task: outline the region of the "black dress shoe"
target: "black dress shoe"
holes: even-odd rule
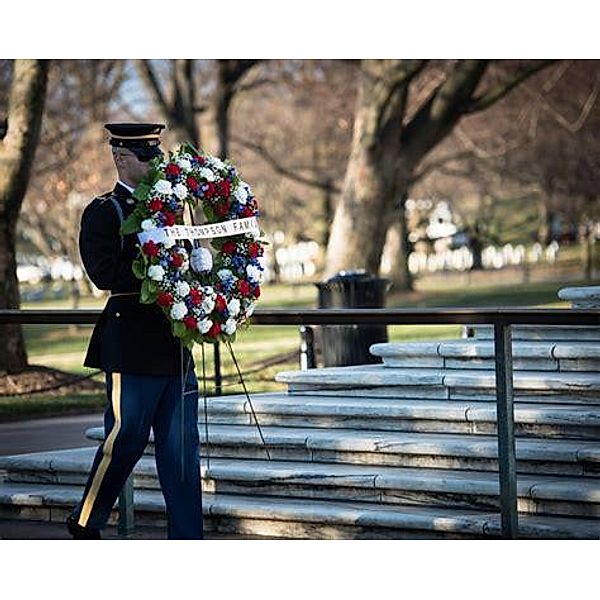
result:
[[[66,523],[69,533],[72,535],[73,539],[101,539],[100,531],[92,528],[80,526],[72,515],[67,518]]]

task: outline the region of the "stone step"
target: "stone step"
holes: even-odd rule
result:
[[[432,368],[397,368],[387,367],[382,364],[342,367],[328,367],[303,370],[278,372],[275,377],[276,381],[287,384],[291,394],[341,394],[345,396],[415,398],[434,399],[495,401],[496,388],[495,373],[478,369],[448,370]],[[529,371],[513,372],[514,402],[577,403],[600,406],[600,373]]]
[[[260,535],[283,538],[308,539],[490,538],[499,537],[501,532],[500,518],[496,512],[414,506],[389,505],[378,503],[332,501],[203,493],[202,498],[205,531]],[[5,483],[0,488],[0,517],[62,522],[81,497],[81,488],[74,486]],[[523,515],[519,519],[519,537],[542,539],[600,539],[600,520]],[[150,490],[136,490],[134,497],[136,518],[136,526],[166,526],[164,499],[161,492]],[[109,523],[114,524],[117,517],[114,510]]]
[[[378,343],[370,347],[371,354],[382,358],[384,366],[406,368],[419,367],[443,369],[475,369],[494,370],[495,366],[494,358],[495,354],[493,341],[481,341],[470,339],[440,341],[395,343]],[[513,345],[513,371],[555,371],[559,372],[584,371],[600,372],[600,344],[593,342],[529,342],[515,341]]]
[[[515,325],[511,327],[513,341],[553,341],[596,342],[600,341],[600,326],[547,326],[525,325]],[[493,340],[494,336],[494,331],[493,326],[485,325],[469,325],[467,329],[471,332],[474,338],[478,340]]]
[[[337,428],[368,430],[488,434],[496,432],[496,408],[494,403],[487,402],[384,398],[307,395],[300,396],[283,392],[273,392],[251,395],[250,400],[261,426]],[[587,439],[600,440],[600,406],[565,405],[553,404],[547,405],[516,403],[515,408],[515,430],[517,436]],[[210,424],[254,425],[254,419],[251,406],[244,394],[207,399],[207,419]],[[199,403],[199,422],[204,423],[204,406],[202,398]]]
[[[209,469],[204,459],[201,465],[204,492],[223,494],[236,494],[369,502],[499,510],[498,496],[499,492],[498,474],[490,472],[422,469],[341,464],[326,464],[285,461],[245,460],[211,458]],[[519,511],[525,513],[600,518],[600,479],[521,475],[518,479]],[[84,486],[95,454],[95,448],[85,447],[59,451],[35,453],[0,458],[0,468],[5,483],[34,483]],[[134,469],[135,489],[160,489],[154,457],[144,455]]]
[[[495,436],[392,432],[377,432],[348,429],[321,430],[312,428],[260,427],[272,459],[318,462],[493,471],[497,470],[497,441]],[[522,473],[598,476],[600,472],[600,443],[582,440],[548,440],[533,438],[518,438],[516,442],[517,470]],[[208,432],[209,444],[208,449],[211,457],[261,459],[266,457],[266,451],[256,427],[211,425]],[[104,437],[104,428],[97,427],[86,430],[87,437],[101,441]],[[199,433],[202,446],[201,455],[206,456],[204,427],[199,425]],[[145,452],[154,453],[153,434]]]

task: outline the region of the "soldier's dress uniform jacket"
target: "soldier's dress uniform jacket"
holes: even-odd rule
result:
[[[84,362],[85,366],[124,373],[162,375],[180,374],[180,342],[172,335],[170,323],[157,304],[140,304],[138,295],[130,294],[110,297],[93,331]],[[101,290],[109,290],[115,294],[141,292],[141,281],[132,273],[132,263],[138,252],[136,234],[127,234],[121,237],[119,232],[121,219],[115,201],[119,206],[125,219],[134,209],[130,191],[118,182],[113,191],[96,198],[86,207],[82,215],[79,242],[82,261],[90,280]],[[184,367],[190,362],[191,355],[184,346]],[[190,369],[194,367],[192,358]]]

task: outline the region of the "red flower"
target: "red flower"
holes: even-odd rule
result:
[[[210,182],[207,183],[207,188],[204,192],[204,197],[208,199],[212,198],[212,197],[215,193],[215,187],[214,183]]]
[[[201,165],[205,164],[205,160],[202,156],[198,155],[197,155],[193,158],[195,158],[200,165]]]
[[[185,316],[183,320],[184,325],[189,329],[194,330],[197,328],[197,321],[196,317],[192,316]]]
[[[144,253],[145,254],[150,257],[154,257],[158,255],[159,251],[159,249],[156,243],[151,240],[143,244],[142,249]]]
[[[259,286],[256,286],[253,291],[253,294],[255,298],[259,298],[260,296],[261,291]]]
[[[174,178],[180,175],[181,169],[176,165],[172,163],[171,163],[166,167],[165,172],[168,177],[172,177]]]
[[[215,206],[215,211],[217,215],[222,217],[227,215],[229,211],[229,203],[225,202],[220,202]]]
[[[232,255],[235,254],[237,247],[236,243],[232,241],[228,241],[223,244],[222,249],[223,253]]]
[[[253,258],[261,255],[261,250],[262,250],[259,244],[255,242],[253,242],[249,244],[248,249],[249,256]]]
[[[183,262],[183,257],[178,253],[174,253],[171,257],[170,261],[171,265],[177,268],[182,266]]]
[[[199,188],[199,184],[197,180],[192,176],[188,176],[186,180],[187,185],[192,192],[196,192]]]
[[[216,297],[215,301],[215,305],[218,312],[222,312],[226,309],[227,305],[227,303],[225,299],[222,295],[218,294]]]
[[[238,284],[238,288],[241,294],[246,297],[250,294],[250,285],[248,281],[239,279]]]
[[[245,206],[242,212],[242,215],[245,217],[249,217],[254,216],[254,211],[251,207],[247,206]]]
[[[191,288],[191,289],[189,294],[191,303],[195,306],[198,306],[202,301],[203,296],[201,291],[196,288]]]
[[[172,226],[175,224],[176,220],[174,213],[170,212],[165,212],[164,214],[163,212],[164,221],[166,226]]]
[[[217,322],[214,322],[210,329],[208,330],[207,335],[210,337],[216,338],[220,333],[221,331],[221,324]]]
[[[157,299],[157,302],[160,306],[164,307],[168,307],[172,305],[173,301],[173,297],[171,293],[167,292],[160,292]]]
[[[163,207],[163,203],[161,199],[157,198],[153,198],[150,202],[148,206],[150,210],[150,211],[155,212],[161,211]]]
[[[226,198],[228,198],[230,195],[231,186],[229,181],[227,180],[222,180],[217,183],[217,190],[218,194]]]

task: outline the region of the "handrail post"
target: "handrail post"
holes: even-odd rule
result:
[[[127,479],[119,495],[118,504],[118,510],[119,514],[117,526],[117,532],[120,537],[127,537],[133,533],[135,525],[134,520],[134,497],[133,474],[132,472]]]
[[[221,366],[220,349],[220,345],[218,341],[214,343],[214,372],[215,396],[221,396],[222,392],[222,379]]]
[[[496,392],[498,452],[502,538],[516,539],[518,535],[517,484],[513,399],[512,346],[511,324],[501,322],[494,325]]]

